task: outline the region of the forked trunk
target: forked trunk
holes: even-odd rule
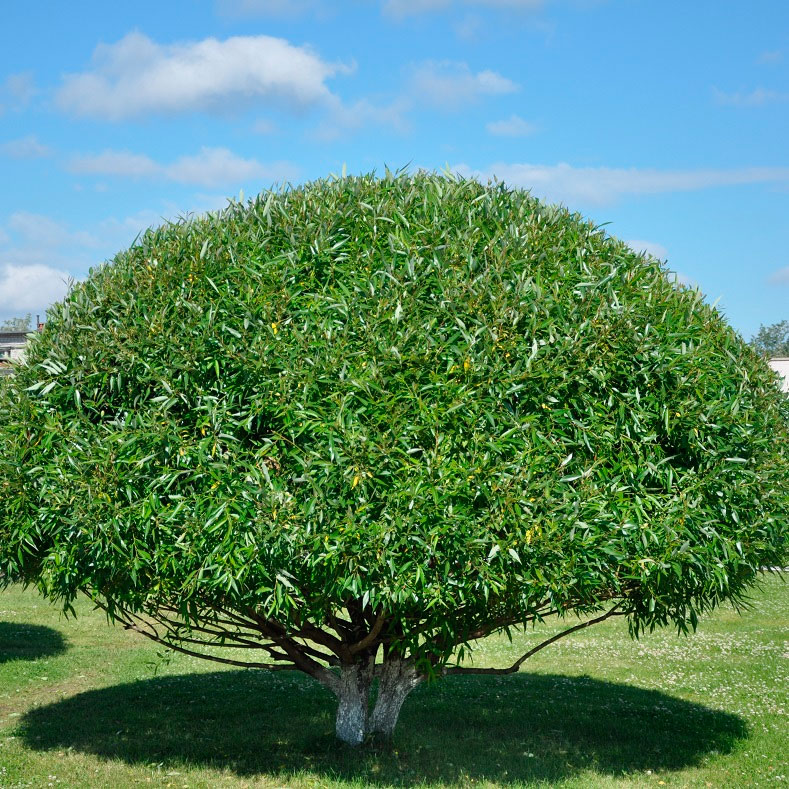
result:
[[[353,746],[359,746],[370,734],[385,740],[390,739],[395,728],[403,702],[409,693],[422,679],[408,661],[394,658],[374,667],[371,663],[364,665],[343,666],[339,675],[335,675],[330,686],[338,700],[338,705],[335,730],[338,740]],[[380,680],[375,704],[371,714],[369,709],[372,680],[377,676]]]

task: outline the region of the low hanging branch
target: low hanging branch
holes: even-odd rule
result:
[[[132,623],[125,623],[124,627],[139,633],[153,641],[182,654],[236,667],[264,669],[270,671],[293,670],[298,667],[291,663],[284,664],[276,663],[262,663],[250,661],[239,661],[189,649],[164,638],[159,637]]]
[[[146,617],[123,608],[115,607],[110,615],[107,605],[99,600],[92,598],[94,604],[106,612],[126,629],[134,631],[167,648],[186,655],[236,667],[262,669],[274,671],[285,670],[298,670],[302,668],[286,651],[278,652],[276,642],[270,644],[258,639],[254,641],[230,630],[226,631],[217,631],[197,624],[174,620],[161,614],[161,610],[176,611],[171,607],[163,606],[156,615],[150,614]],[[183,645],[188,643],[203,646],[207,648],[221,648],[260,649],[279,662],[271,663],[237,660],[191,649]],[[178,632],[182,630],[191,633],[204,633],[213,638],[202,640]],[[305,655],[303,661],[315,664],[316,669],[324,669]],[[165,628],[166,633],[161,634],[155,624]],[[310,647],[299,647],[306,652]]]
[[[455,666],[446,667],[444,674],[470,674],[503,675],[517,672],[522,664],[534,654],[553,643],[567,636],[617,615],[622,615],[626,613],[618,610],[621,604],[620,602],[603,615],[579,624],[563,631],[546,640],[528,651],[510,666],[506,668],[482,668]]]

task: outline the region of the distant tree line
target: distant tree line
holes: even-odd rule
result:
[[[31,321],[32,317],[29,312],[25,317],[16,317],[8,319],[0,323],[0,331],[5,332],[19,332],[31,330]]]
[[[769,325],[761,325],[759,330],[753,337],[750,342],[753,348],[767,358],[782,357],[789,357],[789,320],[785,320]]]

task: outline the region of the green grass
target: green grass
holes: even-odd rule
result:
[[[754,608],[742,617],[727,608],[704,620],[696,634],[687,638],[663,631],[631,642],[623,622],[608,622],[549,647],[526,664],[527,671],[507,677],[455,676],[413,692],[405,704],[392,748],[353,751],[336,746],[332,735],[334,699],[319,686],[298,674],[218,671],[215,665],[181,656],[162,663],[155,647],[136,635],[107,625],[103,616],[81,603],[77,620],[67,620],[33,592],[14,587],[0,594],[0,787],[123,787],[136,785],[187,787],[558,785],[565,787],[669,786],[769,786],[787,781],[787,669],[785,639],[789,615],[785,584],[773,574],[754,596]],[[489,639],[478,650],[478,660],[503,666],[534,642],[535,634],[525,634],[509,644],[505,638]]]

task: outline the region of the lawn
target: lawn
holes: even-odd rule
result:
[[[82,602],[77,619],[67,619],[32,591],[14,587],[0,594],[0,787],[121,787],[143,785],[180,787],[437,786],[478,785],[590,787],[673,786],[729,787],[768,786],[787,782],[787,626],[789,618],[786,585],[772,573],[753,596],[753,609],[742,616],[726,608],[703,620],[696,634],[685,638],[665,630],[632,642],[622,621],[610,621],[553,645],[530,660],[519,674],[504,677],[464,676],[418,688],[405,703],[392,749],[339,749],[333,741],[333,697],[313,682],[296,674],[216,669],[216,665],[181,656],[163,660],[156,647],[133,633],[107,625],[103,616]],[[478,650],[478,659],[504,666],[550,629],[538,633],[486,640]]]

